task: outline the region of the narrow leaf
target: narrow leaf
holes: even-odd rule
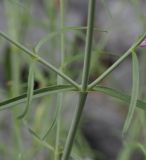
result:
[[[97,92],[106,94],[107,95],[112,96],[112,97],[127,103],[128,104],[130,104],[130,101],[131,97],[127,95],[120,91],[118,91],[114,89],[109,88],[100,86],[95,87],[93,90],[90,91],[92,92],[93,91],[97,91]],[[146,111],[146,103],[140,100],[137,100],[136,106],[139,108],[144,109],[142,110]]]
[[[64,30],[87,30],[87,26],[67,26],[62,29]],[[105,30],[100,30],[99,28],[95,27],[94,28],[95,31],[104,32],[109,32]]]
[[[36,62],[32,62],[30,66],[28,80],[27,96],[27,102],[24,112],[17,118],[21,119],[24,118],[28,111],[30,107],[32,101],[33,95],[34,81],[34,63]]]
[[[75,91],[77,90],[70,85],[57,85],[55,86],[50,86],[48,87],[35,90],[34,89],[33,95],[33,99],[39,98],[45,96],[49,95],[50,94],[61,92],[70,91]],[[24,94],[10,99],[6,100],[2,102],[0,102],[0,110],[5,110],[5,109],[14,107],[19,104],[22,103],[26,102],[27,100],[27,95],[25,92]]]
[[[71,86],[72,85],[57,85],[55,86],[50,86],[48,87],[35,90],[34,89],[33,99],[40,98],[44,96],[46,96],[50,94],[53,94],[61,92],[73,92],[71,91],[77,92],[81,92],[79,91]],[[93,89],[88,91],[89,93],[92,92],[97,92],[105,94],[122,101],[128,104],[130,103],[131,96],[127,95],[120,91],[118,91],[114,89],[106,87],[101,86],[97,86]],[[26,99],[27,95],[25,92],[24,94],[7,100],[0,102],[0,110],[4,110],[6,109],[15,107],[15,105],[20,104],[26,102]],[[146,111],[146,103],[141,100],[137,100],[137,104],[136,105],[137,107]]]
[[[139,89],[139,65],[136,53],[133,50],[132,57],[132,69],[133,79],[132,77],[133,81],[131,95],[131,97],[129,109],[128,113],[124,126],[123,130],[123,134],[125,134],[128,130],[132,120],[136,106],[137,101],[138,97]]]

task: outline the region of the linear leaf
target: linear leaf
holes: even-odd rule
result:
[[[87,26],[67,26],[62,29],[64,30],[87,30]],[[99,28],[95,27],[94,28],[95,31],[104,32],[109,32],[105,30],[100,30]]]
[[[118,91],[114,89],[109,88],[100,86],[95,87],[91,92],[94,91],[96,91],[100,93],[104,93],[105,94],[113,97],[117,99],[127,103],[128,105],[130,102],[131,97],[128,95],[127,95],[120,91]],[[139,108],[140,108],[146,111],[146,103],[140,100],[137,100],[136,106]]]
[[[129,108],[128,114],[125,122],[123,130],[123,134],[125,134],[128,130],[131,123],[132,117],[133,117],[136,106],[137,98],[138,100],[139,86],[139,65],[136,53],[133,50],[132,57],[132,72],[133,76],[132,77],[133,81],[132,84],[133,82],[132,86],[131,97]]]
[[[46,96],[53,93],[63,92],[68,91],[75,91],[77,90],[70,85],[57,85],[55,86],[50,86],[48,87],[35,90],[34,89],[33,98],[34,99],[41,97]],[[26,99],[27,95],[25,92],[24,94],[10,99],[6,100],[2,102],[0,102],[0,110],[6,110],[4,109],[15,107],[15,105],[26,102],[27,98]]]
[[[35,63],[34,65],[35,62],[32,62],[30,66],[28,80],[27,96],[27,103],[25,108],[23,112],[18,118],[20,119],[24,118],[28,111],[30,107],[33,96],[34,82],[34,67]]]
[[[35,99],[39,97],[47,96],[47,95],[60,92],[75,91],[79,92],[78,90],[74,88],[70,85],[58,85],[56,86],[52,86],[35,90],[34,91],[33,99]],[[130,96],[123,93],[124,92],[118,91],[117,90],[110,88],[101,86],[97,86],[93,89],[88,91],[89,93],[92,92],[97,92],[105,94],[122,101],[128,104],[130,103]],[[6,110],[4,109],[15,107],[15,105],[26,102],[26,98],[27,94],[25,92],[25,94],[9,99],[2,102],[0,102],[0,110]],[[137,102],[136,106],[139,108],[144,109],[142,110],[146,111],[146,103],[141,100],[137,100]]]

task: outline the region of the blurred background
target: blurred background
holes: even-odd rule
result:
[[[126,118],[128,105],[118,101],[103,94],[95,93],[90,93],[87,99],[80,127],[74,145],[73,152],[79,158],[73,156],[72,159],[93,160],[126,160],[122,156],[125,152],[131,160],[141,160],[145,159],[143,153],[138,149],[133,148],[128,151],[122,141],[121,133],[125,118]],[[90,83],[94,80],[110,66],[135,42],[138,37],[144,33],[146,26],[146,2],[143,0],[98,0],[96,4],[96,14],[95,25],[97,28],[94,32],[91,69],[90,70]],[[40,40],[46,39],[39,49],[37,54],[58,68],[60,64],[60,54],[61,50],[60,39],[60,0],[0,0],[0,30],[5,32],[12,38],[33,50]],[[39,160],[52,159],[51,151],[44,147],[30,135],[27,128],[17,117],[23,110],[25,104],[21,104],[13,109],[0,112],[0,159],[4,160],[13,159],[22,159]],[[66,27],[65,34],[65,57],[64,72],[77,82],[81,83],[85,42],[86,30],[68,29],[77,26],[86,26],[87,22],[88,0],[65,0],[65,23]],[[0,38],[0,97],[1,101],[5,100],[23,93],[27,91],[27,82],[30,59],[18,49],[8,43],[5,39]],[[51,124],[55,115],[56,101],[57,95],[53,94],[46,97],[38,99],[34,101],[27,117],[29,125],[40,135],[44,133]],[[131,57],[129,56],[125,61],[104,80],[101,83],[101,85],[111,87],[124,92],[130,95],[132,83],[131,66]],[[61,140],[60,142],[61,150],[64,145],[67,134],[78,98],[78,94],[71,92],[64,93],[61,128]],[[35,83],[34,88],[36,89],[56,84],[56,74],[48,70],[38,63],[35,67]],[[145,71],[146,49],[137,48],[137,52],[140,63],[140,91],[139,98],[144,100],[146,95],[145,80]],[[141,135],[140,118],[143,113],[138,109],[129,134],[138,141],[143,141],[143,135]],[[47,139],[48,143],[53,145],[55,140],[54,134],[56,129],[53,128]]]

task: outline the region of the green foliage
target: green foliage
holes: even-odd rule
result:
[[[55,22],[56,12],[54,1],[44,1],[48,17],[50,17],[52,23],[47,27],[50,29],[48,34],[39,40],[37,44],[33,47],[33,51],[23,45],[23,42],[20,31],[22,27],[22,16],[26,21],[30,19],[27,17],[24,18],[25,13],[21,13],[21,16],[19,15],[21,7],[26,7],[18,1],[10,0],[4,3],[8,11],[9,9],[8,18],[9,29],[7,33],[0,31],[0,37],[6,40],[10,43],[11,56],[10,57],[11,62],[6,70],[9,70],[13,84],[8,92],[9,97],[7,99],[0,102],[0,111],[8,109],[12,109],[13,115],[13,124],[14,126],[13,133],[17,143],[14,147],[14,154],[12,159],[26,159],[27,155],[30,159],[34,158],[35,152],[38,152],[34,149],[36,146],[41,150],[47,147],[47,158],[57,160],[68,160],[70,156],[73,159],[84,159],[84,156],[91,152],[91,150],[78,152],[77,146],[74,150],[73,146],[84,106],[88,95],[92,92],[100,93],[117,99],[130,105],[126,121],[124,126],[123,133],[127,133],[128,129],[130,128],[136,107],[143,110],[145,113],[146,109],[146,103],[141,100],[138,100],[139,92],[139,67],[137,55],[135,53],[140,43],[146,38],[146,32],[136,41],[133,44],[117,61],[102,73],[99,77],[89,84],[90,68],[92,61],[91,57],[93,41],[93,32],[107,32],[107,31],[99,29],[94,25],[94,21],[96,1],[94,0],[89,0],[88,17],[88,22],[87,26],[65,26],[65,0],[60,0],[60,8],[61,22],[59,30]],[[98,84],[104,79],[126,59],[132,53],[132,71],[133,75],[132,80],[132,90],[130,96],[116,89],[105,87]],[[66,35],[66,31],[80,31],[87,30],[85,46],[85,52],[84,56],[76,56],[68,59],[70,60],[66,64],[66,43],[67,39]],[[65,104],[64,97],[64,93],[78,93],[79,98],[67,138],[63,127],[62,118],[62,109]],[[59,37],[60,41],[61,51],[59,66],[58,68],[53,64],[45,59],[41,56],[43,46],[44,46]],[[55,73],[56,77],[54,85],[42,87],[34,89],[35,72],[37,75],[37,62],[45,66],[48,72]],[[78,58],[83,57],[84,61],[82,80],[81,84],[69,77],[65,72],[67,64],[80,59]],[[30,62],[27,86],[27,91],[22,94],[22,85],[20,81],[20,77],[21,59],[28,60],[25,55],[26,54],[29,58]],[[23,154],[23,149],[26,150],[21,134],[21,130],[23,127],[27,129],[33,138],[30,153]],[[120,157],[128,157],[131,149],[127,148]],[[134,146],[139,147],[146,155],[145,146],[139,143]],[[57,96],[57,101],[53,107],[51,102],[53,94]],[[76,140],[80,143],[85,144],[86,148],[90,148],[81,137]],[[40,76],[45,82],[49,80],[40,73]],[[4,153],[9,149],[5,149],[1,144],[0,149]],[[51,52],[55,52],[56,43],[51,49]],[[36,119],[33,117],[37,117],[36,124],[33,119]],[[22,111],[19,115],[17,120],[16,115]],[[107,4],[103,0],[104,5]],[[19,24],[17,28],[15,27]],[[54,113],[52,117],[52,112]]]

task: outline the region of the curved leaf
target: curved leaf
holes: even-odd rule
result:
[[[27,103],[25,108],[22,114],[19,116],[17,117],[20,119],[24,118],[28,111],[30,107],[32,100],[33,96],[34,82],[34,62],[32,62],[32,64],[30,66],[28,80],[27,96]]]
[[[135,52],[133,50],[132,57],[132,72],[133,76],[132,81],[133,81],[131,94],[131,98],[129,108],[128,114],[124,125],[123,131],[123,135],[127,132],[132,120],[132,116],[133,117],[136,106],[137,98],[138,100],[139,86],[139,65],[137,56]]]
[[[57,85],[55,86],[50,86],[48,87],[35,90],[34,89],[33,95],[33,99],[35,99],[41,97],[46,96],[53,93],[63,92],[68,91],[75,91],[77,90],[70,85]],[[27,95],[25,92],[24,94],[10,99],[6,100],[2,102],[0,102],[0,110],[6,110],[4,109],[15,107],[15,105],[26,102],[27,98],[26,99]]]
[[[126,102],[128,105],[130,102],[131,97],[127,95],[120,91],[118,91],[114,89],[109,88],[100,86],[95,87],[92,91],[96,91],[100,93],[104,93],[105,94],[113,97],[119,100]],[[146,103],[140,100],[137,100],[136,106],[139,108],[140,108],[146,111]]]

